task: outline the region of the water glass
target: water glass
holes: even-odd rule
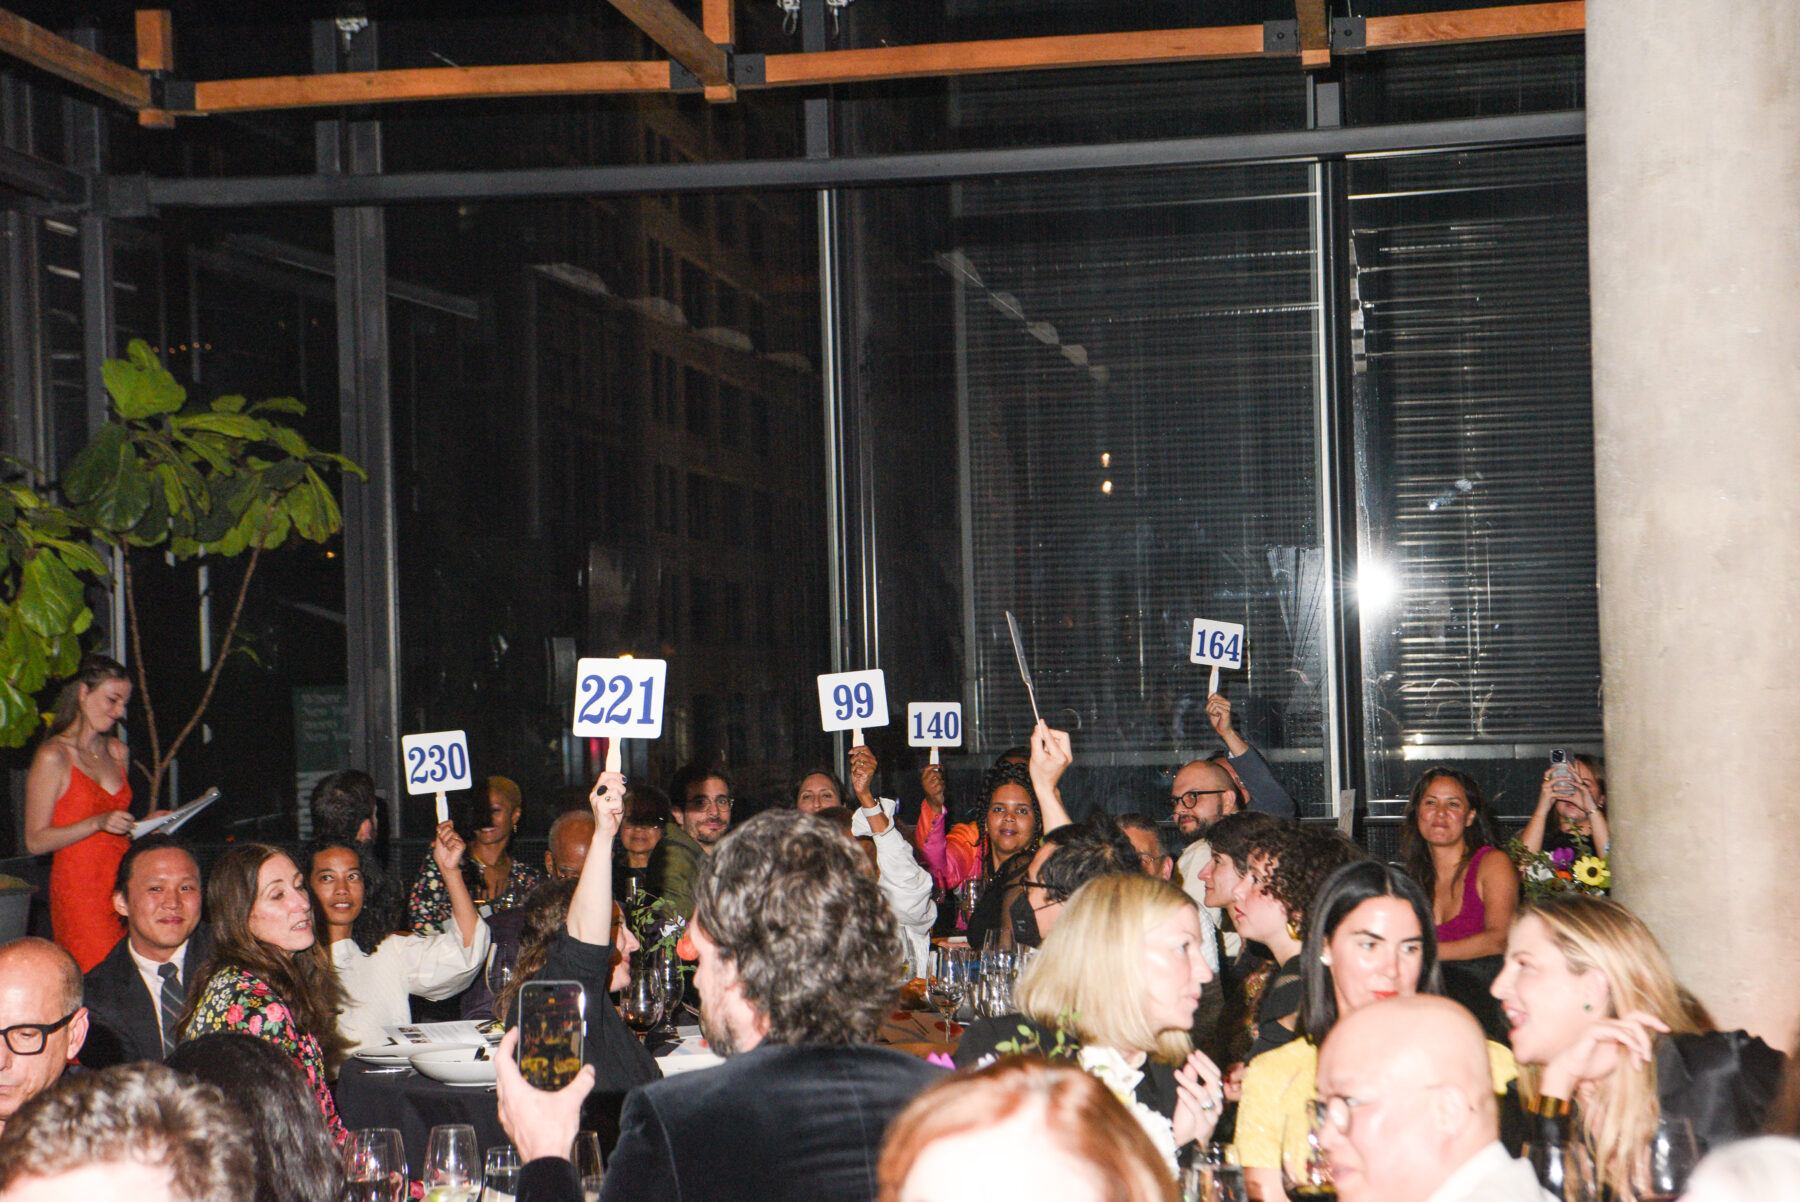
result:
[[[1282,1175],[1284,1190],[1290,1199],[1336,1197],[1328,1159],[1321,1146],[1321,1131],[1326,1119],[1323,1105],[1315,1101],[1308,1104],[1306,1114],[1289,1118],[1285,1125],[1282,1142]]]
[[[401,1202],[407,1188],[407,1170],[403,1140],[400,1131],[390,1128],[370,1128],[353,1131],[345,1143],[346,1173],[350,1197],[356,1202]]]
[[[1634,1177],[1635,1191],[1640,1202],[1672,1202],[1686,1192],[1688,1180],[1700,1158],[1698,1143],[1689,1120],[1679,1116],[1663,1115],[1639,1161]]]
[[[429,1133],[423,1175],[426,1202],[475,1202],[481,1183],[481,1163],[473,1126],[465,1124],[445,1124],[433,1127]]]
[[[515,1149],[510,1145],[501,1145],[487,1149],[484,1159],[482,1202],[514,1202],[518,1192],[521,1164]]]
[[[1555,1198],[1567,1202],[1600,1202],[1601,1192],[1593,1170],[1592,1159],[1584,1143],[1551,1143],[1531,1140],[1521,1148],[1521,1158],[1531,1165],[1542,1187]]]
[[[603,1178],[603,1166],[597,1134],[589,1131],[577,1132],[571,1151],[571,1160],[577,1171],[585,1202],[598,1202]]]

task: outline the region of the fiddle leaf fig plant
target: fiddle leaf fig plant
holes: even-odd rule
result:
[[[250,402],[243,396],[223,396],[206,403],[195,402],[143,340],[132,340],[125,359],[107,360],[101,373],[114,412],[72,462],[61,484],[74,515],[95,537],[120,549],[131,653],[150,744],[150,762],[139,761],[154,805],[169,765],[198,724],[211,701],[222,668],[231,653],[250,584],[262,555],[295,538],[321,544],[342,529],[341,511],[330,480],[342,473],[366,479],[362,468],[345,456],[315,448],[285,418],[305,415],[305,406],[293,397]],[[178,562],[206,556],[246,559],[229,618],[195,710],[166,746],[145,671],[131,548],[164,547]],[[38,574],[53,577],[58,568],[43,568]],[[67,584],[59,575],[49,584]]]
[[[33,485],[29,464],[0,455],[0,746],[17,747],[31,739],[39,724],[34,696],[52,680],[72,673],[80,662],[82,635],[90,628],[94,616],[85,599],[86,584],[107,577],[104,563],[88,543],[80,518],[46,498]]]

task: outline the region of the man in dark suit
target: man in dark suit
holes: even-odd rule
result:
[[[762,1202],[874,1199],[875,1168],[887,1123],[941,1071],[903,1052],[868,1046],[894,999],[904,954],[895,920],[856,845],[822,819],[783,808],[762,813],[722,840],[700,870],[688,934],[696,953],[702,1030],[725,1064],[641,1086],[626,1097],[620,1140],[607,1166],[602,1195],[605,1202],[755,1198]],[[533,1172],[573,1173],[553,1160]]]
[[[115,880],[112,904],[125,923],[126,937],[85,977],[84,990],[90,1017],[90,1034],[81,1056],[82,1064],[95,1069],[132,1061],[162,1061],[180,1041],[179,1020],[199,983],[199,972],[211,945],[210,930],[200,923],[202,891],[200,872],[192,853],[169,835],[151,834],[135,841],[121,862]]]

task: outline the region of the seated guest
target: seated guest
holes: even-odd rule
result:
[[[522,815],[522,797],[518,785],[504,776],[489,776],[484,801],[477,802],[477,825],[463,870],[473,898],[491,914],[514,908],[544,879],[538,870],[510,855],[509,847]],[[412,929],[423,934],[439,929],[451,918],[452,904],[443,875],[432,853],[427,853],[409,898],[408,917]]]
[[[640,1202],[757,1199],[761,1202],[874,1199],[874,1164],[887,1123],[940,1071],[902,1052],[869,1045],[894,1000],[903,956],[898,927],[876,883],[864,872],[862,857],[828,824],[786,808],[760,813],[721,841],[696,880],[695,910],[686,935],[696,951],[702,1030],[724,1065],[647,1084],[626,1098],[621,1139],[607,1167],[601,1199]]]
[[[289,1058],[272,1044],[249,1035],[214,1033],[182,1044],[167,1065],[221,1091],[231,1110],[234,1128],[246,1135],[254,1154],[254,1192],[240,1195],[236,1202],[307,1202],[339,1198],[344,1188],[344,1164],[303,1077]]]
[[[1201,948],[1202,928],[1192,900],[1174,886],[1136,872],[1110,872],[1076,891],[1038,954],[1020,976],[1015,993],[1019,1013],[976,1022],[966,1030],[954,1056],[959,1067],[978,1066],[996,1054],[1021,1053],[1070,1058],[1135,1104],[1134,1110],[1173,1173],[1177,1150],[1192,1141],[1207,1141],[1218,1118],[1222,1091],[1219,1069],[1190,1045],[1189,1032],[1204,983],[1212,979]]]
[[[66,1202],[74,1197],[101,1202],[241,1202],[253,1196],[253,1156],[235,1114],[217,1089],[190,1079],[164,1065],[137,1063],[76,1076],[22,1110],[0,1140],[0,1194],[9,1202]]]
[[[671,818],[649,861],[649,891],[668,902],[683,919],[692,913],[694,883],[701,869],[729,828],[734,800],[732,782],[722,767],[688,764],[678,771],[670,788]]]
[[[1259,944],[1244,940],[1228,921],[1232,894],[1248,870],[1247,855],[1252,844],[1284,826],[1280,820],[1258,811],[1245,811],[1223,817],[1208,831],[1209,853],[1196,881],[1202,893],[1197,901],[1203,920],[1210,915],[1224,915],[1223,929],[1213,926],[1209,932],[1217,941],[1208,960],[1220,963],[1213,992],[1218,997],[1216,1022],[1196,1033],[1197,1044],[1220,1065],[1243,1065],[1255,1036],[1255,1001],[1260,998],[1276,966]]]
[[[940,889],[952,894],[971,880],[980,892],[966,932],[972,946],[981,948],[990,934],[1006,926],[1001,901],[1007,887],[1023,875],[1042,833],[1043,821],[1025,764],[1003,761],[990,768],[982,780],[980,821],[948,825],[941,789],[935,799],[928,789],[915,830],[920,855]]]
[[[660,789],[641,785],[631,787],[626,794],[624,816],[615,853],[614,876],[616,890],[622,898],[649,893],[650,862],[670,817],[668,797]]]
[[[1246,1066],[1235,1126],[1235,1144],[1252,1195],[1267,1200],[1283,1199],[1281,1165],[1284,1133],[1305,1124],[1308,1104],[1314,1099],[1318,1049],[1336,1022],[1364,1007],[1398,997],[1441,993],[1430,904],[1421,888],[1400,869],[1368,859],[1343,865],[1326,880],[1313,900],[1300,959],[1303,986],[1299,1014],[1302,1037],[1257,1057]],[[1517,1074],[1511,1051],[1491,1041],[1487,1044],[1495,1093],[1503,1093]]]
[[[821,765],[801,775],[794,783],[791,791],[794,807],[801,813],[814,814],[822,810],[846,804],[848,793],[840,779],[827,767]],[[853,760],[858,750],[868,750],[864,748],[852,748],[851,753]]]
[[[352,1046],[387,1043],[386,1029],[412,1022],[410,995],[438,1001],[458,995],[481,972],[489,947],[489,928],[477,912],[460,870],[465,847],[450,821],[438,826],[431,852],[451,900],[452,925],[444,930],[425,933],[396,929],[402,918],[397,912],[374,913],[375,923],[359,923],[366,910],[367,882],[378,870],[355,846],[339,842],[315,846],[310,858],[309,879],[317,918],[347,1000],[338,1013],[338,1030]]]
[[[1450,961],[1472,960],[1501,955],[1518,902],[1519,879],[1510,859],[1498,849],[1480,786],[1471,776],[1445,767],[1428,770],[1415,784],[1402,826],[1400,861],[1433,898],[1441,960]]]
[[[1233,925],[1242,938],[1263,944],[1276,964],[1275,970],[1255,1000],[1255,1034],[1248,1054],[1251,1059],[1293,1040],[1298,1033],[1301,981],[1298,959],[1307,909],[1325,879],[1344,864],[1364,856],[1360,849],[1336,834],[1283,825],[1252,842],[1246,858],[1249,870],[1234,887],[1231,909]]]
[[[82,977],[72,956],[53,942],[27,936],[0,947],[0,1131],[4,1131],[23,1105],[58,1081],[82,1047],[90,1023],[83,1002]]]
[[[1574,862],[1578,839],[1593,854],[1606,858],[1610,849],[1610,830],[1606,816],[1604,783],[1594,757],[1577,754],[1568,765],[1554,765],[1545,772],[1534,812],[1518,838],[1529,852],[1566,853],[1568,865]]]
[[[1155,821],[1139,813],[1128,813],[1117,816],[1117,823],[1137,851],[1140,865],[1146,874],[1166,880],[1172,879],[1174,862],[1167,849],[1162,832]]]
[[[378,827],[378,800],[374,778],[359,770],[347,769],[327,775],[315,785],[310,797],[311,837],[316,843],[339,843],[373,845]]]
[[[612,844],[621,823],[625,791],[623,775],[608,772],[600,777],[589,797],[594,819],[592,841],[577,882],[558,881],[535,896],[514,976],[496,999],[496,1014],[511,1026],[518,1018],[514,1003],[520,987],[530,979],[573,980],[583,984],[586,995],[585,1061],[597,1071],[590,1111],[607,1145],[618,1128],[618,1111],[627,1090],[659,1077],[654,1061],[614,1008],[610,994],[624,989],[631,981],[631,956],[639,946],[612,897]],[[566,889],[566,912],[559,923],[549,921]]]
[[[328,1084],[347,1046],[337,1027],[337,1014],[347,1002],[327,950],[316,940],[311,900],[304,877],[287,854],[267,844],[241,843],[230,846],[214,866],[207,888],[207,909],[213,923],[214,946],[200,972],[205,985],[185,1017],[184,1032],[188,1039],[216,1031],[247,1033],[269,1041],[286,1054],[303,1072],[336,1143],[346,1139]]]
[[[519,958],[520,944],[532,902],[547,886],[539,886],[520,906],[494,914],[485,920],[490,935],[486,971],[478,972],[462,993],[459,1002],[461,1018],[486,1022],[498,1017],[494,1008],[495,998],[488,981],[497,968],[502,976],[512,971]],[[557,920],[559,924],[573,883],[580,875],[595,830],[590,810],[567,810],[552,823],[544,858],[548,882],[571,882],[571,888],[564,892]],[[615,875],[618,858],[615,854]]]
[[[1055,1199],[1059,1202],[1176,1202],[1175,1185],[1153,1144],[1114,1094],[1088,1073],[1030,1058],[1013,1056],[977,1072],[949,1077],[926,1090],[892,1123],[878,1168],[881,1202],[990,1202],[1005,1198]]]
[[[1096,813],[1083,823],[1066,823],[1051,830],[1028,864],[1028,869],[1007,895],[1006,909],[1010,923],[1011,946],[1039,947],[1058,920],[1061,910],[1078,889],[1099,876],[1110,873],[1136,873],[1141,870],[1135,847],[1111,816]]]
[[[1783,1056],[1744,1031],[1716,1032],[1702,1009],[1678,985],[1664,951],[1641,920],[1616,901],[1589,895],[1563,895],[1527,905],[1512,928],[1503,969],[1492,987],[1511,1027],[1513,1050],[1521,1066],[1522,1099],[1537,1112],[1566,1125],[1569,1102],[1576,1101],[1602,1184],[1620,1196],[1629,1195],[1633,1167],[1652,1135],[1659,1116],[1686,1117],[1703,1147],[1713,1148],[1759,1133],[1782,1078]]]
[[[126,935],[86,977],[84,990],[90,1018],[89,1036],[82,1050],[82,1063],[91,1069],[132,1061],[166,1059],[181,1039],[180,1019],[200,983],[199,968],[211,946],[211,932],[201,923],[202,887],[199,866],[189,851],[167,834],[153,833],[134,841],[119,866],[113,889],[113,907],[125,921]]]
[[[1498,1105],[1492,1086],[1491,1059],[1481,1029],[1467,1010],[1449,999],[1415,995],[1365,1007],[1340,1019],[1326,1039],[1318,1058],[1317,1088],[1326,1112],[1321,1138],[1338,1198],[1346,1202],[1551,1202],[1528,1163],[1511,1158],[1498,1140]]]

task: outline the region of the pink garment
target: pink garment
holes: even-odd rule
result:
[[[1440,945],[1478,935],[1485,930],[1485,907],[1479,895],[1477,885],[1478,869],[1484,857],[1495,849],[1490,846],[1483,846],[1474,852],[1466,871],[1461,908],[1452,919],[1437,926],[1437,939]]]

